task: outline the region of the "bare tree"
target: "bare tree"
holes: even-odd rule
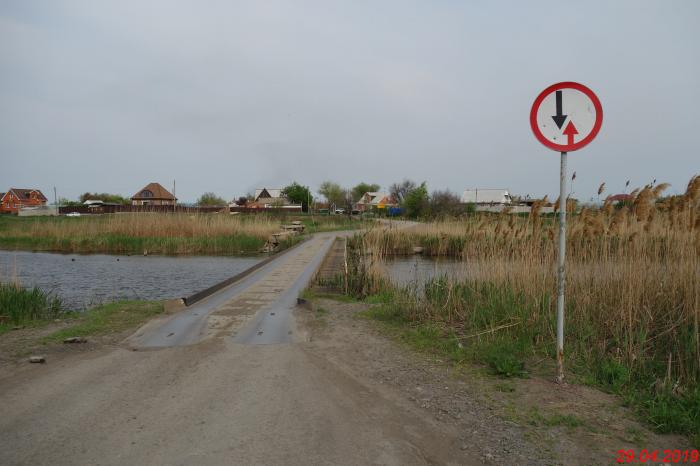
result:
[[[409,193],[417,188],[416,182],[406,179],[401,182],[392,184],[390,188],[390,194],[395,200],[401,204],[403,203]]]
[[[441,216],[457,216],[465,212],[465,208],[461,203],[458,195],[448,190],[435,190],[430,197],[430,212],[432,216],[440,217]]]

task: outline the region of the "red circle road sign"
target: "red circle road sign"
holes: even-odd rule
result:
[[[550,149],[561,152],[568,152],[577,150],[585,146],[595,138],[602,125],[603,113],[601,103],[593,91],[581,84],[573,82],[562,82],[550,86],[539,94],[533,104],[530,114],[530,124],[535,137],[543,144]]]

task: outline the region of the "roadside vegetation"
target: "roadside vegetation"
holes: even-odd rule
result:
[[[55,351],[60,352],[64,342],[70,339],[78,339],[78,342],[88,342],[102,344],[110,344],[120,342],[127,334],[152,318],[164,312],[163,302],[157,301],[124,301],[100,305],[83,312],[67,311],[61,308],[57,300],[51,300],[52,307],[47,312],[26,314],[24,318],[13,323],[0,323],[0,365],[19,359],[23,359],[32,354],[49,354]],[[42,294],[37,290],[22,290],[32,295]]]
[[[280,231],[280,225],[301,219],[309,233],[355,228],[359,222],[352,221],[346,216],[305,216],[202,214],[146,213],[125,214],[86,215],[79,217],[26,217],[0,216],[0,248],[14,250],[48,251],[70,253],[87,253],[191,255],[242,255],[259,253],[270,236]],[[284,248],[295,244],[297,240],[293,239],[280,246]]]
[[[116,333],[132,328],[163,312],[163,303],[158,301],[124,301],[100,305],[83,312],[70,311],[65,308],[59,298],[48,294],[37,288],[26,289],[14,283],[0,283],[0,335],[16,328],[33,327],[42,327],[57,320],[68,322],[68,326],[43,338],[43,342],[59,342],[71,337],[97,336]]]
[[[55,342],[59,343],[68,338],[77,337],[92,337],[115,334],[134,328],[163,312],[163,303],[159,301],[122,301],[98,306],[83,313],[71,313],[75,319],[73,323],[67,327],[50,334],[41,340],[45,343]]]
[[[251,254],[259,252],[271,234],[279,231],[280,219],[263,215],[249,216],[214,214],[139,213],[85,216],[75,218],[59,217],[18,217],[0,216],[0,248],[61,252],[135,254],[188,254],[221,255]]]
[[[349,215],[314,215],[312,216],[299,217],[299,219],[304,224],[306,233],[313,233],[334,231],[351,230],[361,228],[367,228],[369,222],[351,218]]]
[[[0,334],[5,332],[16,326],[25,325],[30,325],[56,318],[62,315],[64,311],[60,299],[50,295],[37,288],[25,289],[16,284],[10,283],[8,284],[0,283]]]
[[[570,213],[567,237],[567,286],[565,356],[569,380],[592,384],[619,395],[660,432],[674,432],[689,435],[700,445],[700,253],[700,177],[692,178],[684,195],[662,198],[666,185],[648,186],[633,192],[633,200],[625,205],[605,204]],[[534,367],[533,361],[553,361],[556,319],[556,242],[558,226],[556,219],[539,215],[540,203],[534,206],[529,216],[478,213],[464,218],[422,224],[410,229],[374,229],[349,241],[349,273],[346,287],[352,296],[380,304],[368,310],[369,316],[402,329],[403,338],[416,347],[440,352],[455,361],[480,361],[496,373],[508,377],[526,377]],[[466,276],[457,280],[444,276],[403,288],[394,287],[385,279],[384,258],[398,254],[411,254],[418,245],[426,255],[454,257],[465,262]]]

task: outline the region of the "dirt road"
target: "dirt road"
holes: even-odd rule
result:
[[[332,241],[333,234],[321,234],[261,270],[244,283],[174,317],[149,324],[121,346],[55,359],[44,365],[27,365],[12,373],[0,375],[1,414],[0,419],[0,465],[82,464],[117,465],[169,465],[396,464],[462,464],[481,463],[463,444],[458,431],[435,420],[412,407],[402,396],[379,390],[372,381],[360,373],[346,370],[315,350],[306,328],[297,326],[292,311],[297,291],[303,287]]]

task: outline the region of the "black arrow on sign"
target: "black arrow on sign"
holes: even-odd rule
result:
[[[568,115],[562,115],[562,90],[557,90],[555,94],[556,98],[556,111],[557,115],[553,116],[552,117],[554,121],[557,125],[559,129],[561,129]]]

